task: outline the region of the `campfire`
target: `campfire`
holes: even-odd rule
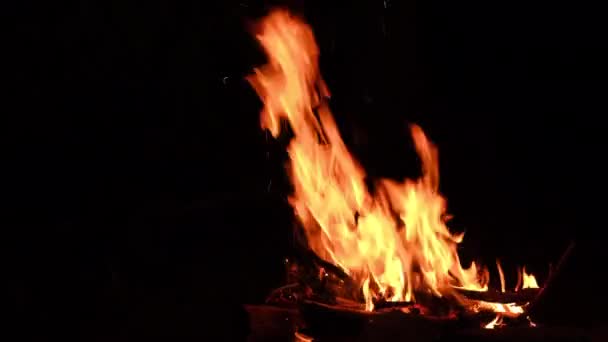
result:
[[[303,20],[284,10],[276,10],[260,21],[256,37],[268,57],[268,64],[257,69],[247,78],[265,105],[261,113],[261,126],[276,137],[287,134],[291,136],[287,149],[289,160],[286,166],[293,188],[289,201],[297,218],[296,233],[300,236],[299,253],[294,259],[286,260],[289,284],[272,292],[267,301],[275,305],[297,305],[305,312],[318,317],[322,311],[369,318],[390,313],[417,319],[468,322],[482,328],[494,329],[511,324],[535,325],[526,314],[540,291],[536,278],[522,267],[516,284],[506,282],[500,262],[492,270],[500,279],[500,289],[489,289],[490,270],[477,264],[462,265],[457,249],[465,234],[452,232],[448,227],[450,216],[446,211],[446,200],[439,192],[438,150],[419,125],[410,125],[411,136],[421,163],[422,174],[419,178],[397,181],[390,179],[369,180],[364,169],[351,154],[341,136],[328,105],[330,93],[319,70],[318,60],[319,52],[312,30]]]

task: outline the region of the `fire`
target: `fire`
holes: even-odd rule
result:
[[[501,290],[501,292],[505,293],[505,283],[504,274],[501,266],[499,261],[497,259],[496,263],[497,269],[499,275]]]
[[[438,151],[419,126],[411,125],[411,135],[422,164],[422,175],[419,179],[398,181],[383,179],[376,180],[376,191],[372,194],[366,186],[364,169],[351,155],[341,137],[328,105],[329,92],[319,71],[318,62],[319,51],[311,28],[301,20],[282,10],[275,10],[261,22],[257,37],[268,57],[268,64],[256,70],[248,79],[264,103],[261,115],[261,126],[277,137],[281,132],[284,123],[288,123],[294,135],[288,147],[290,159],[287,166],[294,189],[289,200],[306,234],[309,247],[320,257],[340,267],[360,285],[365,301],[366,310],[373,310],[375,300],[396,301],[414,301],[417,293],[429,293],[439,297],[450,295],[455,297],[455,288],[477,291],[486,291],[489,278],[487,269],[480,269],[474,262],[467,268],[462,267],[456,248],[463,238],[463,234],[453,234],[446,226],[446,201],[438,191],[439,182]],[[507,305],[500,308],[507,312],[512,309]]]
[[[534,275],[526,273],[525,266],[524,266],[522,270],[522,276],[523,280],[522,289],[531,288],[539,288],[538,284]]]
[[[479,301],[474,305],[477,310],[482,309],[499,313],[504,316],[513,317],[519,316],[520,314],[524,313],[524,308],[521,306],[514,303],[498,303]]]
[[[503,324],[503,320],[502,315],[498,314],[497,315],[494,320],[493,320],[484,326],[485,329],[493,329],[502,325]]]
[[[535,288],[539,288],[537,281],[534,275],[532,274],[528,274],[526,271],[525,266],[518,270],[518,281],[516,286],[514,290],[517,291],[520,289]]]
[[[305,335],[300,332],[295,332],[294,335],[294,342],[313,342],[314,340],[314,339]]]

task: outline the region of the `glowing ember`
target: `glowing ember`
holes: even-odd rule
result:
[[[295,332],[294,335],[294,342],[313,342],[314,340],[314,339],[303,334],[299,332]]]
[[[493,329],[502,325],[503,320],[502,315],[498,314],[497,315],[494,320],[493,320],[483,327],[486,329]]]
[[[478,302],[472,306],[477,310],[482,309],[499,313],[503,316],[516,317],[523,313],[524,313],[524,308],[521,306],[514,303],[495,303],[482,301],[478,301]]]
[[[309,246],[319,257],[341,268],[359,285],[365,299],[365,310],[372,311],[377,300],[413,302],[419,294],[455,298],[459,296],[456,290],[487,291],[489,278],[488,271],[473,264],[466,268],[462,268],[456,248],[463,238],[463,234],[453,234],[446,225],[446,202],[438,192],[439,180],[437,149],[428,139],[421,128],[415,125],[411,126],[411,135],[422,164],[423,175],[417,180],[406,179],[401,182],[385,179],[376,180],[376,193],[370,193],[365,184],[365,171],[350,154],[342,139],[327,104],[329,92],[318,69],[318,49],[310,27],[284,10],[273,12],[261,22],[257,38],[268,56],[269,64],[257,69],[248,79],[265,104],[261,114],[261,125],[276,137],[281,133],[282,122],[288,122],[294,134],[288,148],[290,160],[287,166],[294,188],[290,202],[305,231]],[[499,304],[484,302],[475,302],[478,307],[514,315],[522,313],[523,309],[513,304]],[[533,285],[524,275],[524,287]],[[502,287],[504,292],[504,280],[500,269]]]

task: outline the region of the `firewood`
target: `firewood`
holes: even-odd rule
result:
[[[266,341],[288,341],[292,340],[296,327],[301,324],[299,311],[295,308],[281,308],[269,305],[244,305],[249,316],[250,334],[248,338],[249,342]]]
[[[326,315],[311,324],[303,320],[299,311],[295,309],[278,308],[266,305],[246,305],[250,321],[250,334],[247,340],[252,342],[263,341],[292,341],[296,330],[304,332],[309,336],[313,336],[316,341],[346,341],[350,342],[369,341],[407,341],[411,342],[426,341],[448,342],[455,341],[485,341],[489,342],[524,341],[528,342],[575,341],[602,341],[606,340],[605,336],[600,336],[600,332],[570,328],[562,328],[550,326],[544,327],[542,325],[532,328],[527,325],[516,325],[505,317],[506,327],[489,330],[480,328],[496,317],[491,313],[484,313],[474,316],[455,319],[446,318],[440,319],[414,316],[401,313],[395,310],[381,313],[368,313],[360,311],[356,313],[370,319],[359,327],[345,325],[328,320]],[[316,311],[312,310],[308,315],[316,315]],[[594,332],[596,339],[590,338]],[[332,310],[331,306],[325,310]],[[334,315],[339,316],[339,311]]]
[[[598,341],[605,340],[598,336],[596,340],[591,338],[591,332],[580,329],[561,327],[539,327],[533,328],[525,326],[517,327],[512,327],[508,325],[504,328],[492,329],[493,330],[474,328],[476,329],[464,329],[456,331],[441,337],[438,342],[464,341],[477,342],[504,342],[511,341],[534,342],[591,342],[593,339]]]
[[[413,302],[397,301],[393,302],[382,300],[381,300],[374,303],[374,306],[376,310],[380,310],[388,308],[401,308],[410,307],[416,304]]]
[[[462,295],[468,299],[477,300],[481,300],[489,302],[504,303],[517,303],[519,304],[528,303],[534,300],[537,296],[539,292],[539,289],[524,289],[516,292],[508,291],[503,293],[495,290],[490,290],[481,292],[477,291],[472,291],[457,289],[457,292]]]
[[[540,290],[538,294],[531,303],[528,310],[530,313],[534,313],[536,307],[540,301],[541,301],[545,294],[547,289],[554,281],[559,274],[559,273],[571,254],[575,246],[575,242],[571,241],[567,248],[560,258],[555,268],[551,270],[551,271],[545,283]]]
[[[314,336],[321,336],[334,341],[336,337],[340,341],[371,341],[388,340],[429,341],[434,339],[444,330],[454,329],[459,323],[455,317],[438,317],[404,313],[399,309],[387,309],[371,312],[364,311],[362,306],[358,309],[346,308],[311,302],[304,302],[300,309],[303,319],[306,323],[307,331]]]

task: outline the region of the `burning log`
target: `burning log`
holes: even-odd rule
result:
[[[365,302],[360,284],[339,268],[321,259],[309,250],[301,250],[297,257],[298,261],[288,267],[290,275],[289,280],[293,283],[273,291],[266,302],[272,304],[293,306],[303,301],[308,300],[328,305],[359,309]],[[442,296],[438,296],[422,291],[415,294],[416,302],[398,301],[389,301],[379,297],[373,300],[374,311],[382,311],[388,309],[403,309],[411,313],[418,313],[442,316],[454,313],[461,315],[481,301],[489,304],[473,310],[494,312],[491,303],[506,305],[512,303],[519,305],[525,305],[534,301],[540,289],[529,288],[514,292],[500,292],[495,290],[475,291],[453,288],[451,294],[447,293]]]
[[[322,268],[326,273],[330,273],[336,277],[342,280],[347,281],[351,279],[350,276],[339,267],[332,264],[324,260],[315,254],[312,250],[308,249],[300,249],[299,252],[304,260],[309,260],[313,264],[319,268]]]
[[[532,288],[528,289],[524,289],[516,292],[508,291],[503,293],[498,291],[493,290],[483,291],[484,292],[476,291],[472,291],[457,289],[458,294],[459,293],[468,299],[475,300],[480,300],[488,302],[501,303],[528,303],[533,301],[537,297],[539,293],[539,289]]]
[[[503,342],[512,341],[535,342],[592,342],[591,332],[569,328],[547,327],[529,328],[531,327],[519,327],[515,328],[497,329],[492,330],[480,329],[464,329],[442,336],[437,342],[465,341],[474,342]],[[603,340],[598,336],[597,341]]]
[[[297,325],[301,325],[300,320],[300,314],[296,308],[283,308],[267,305],[246,305],[245,308],[249,315],[250,335],[247,340],[251,342],[260,341],[287,341],[291,340]]]
[[[437,338],[441,333],[447,329],[455,328],[459,323],[452,317],[438,317],[404,313],[400,310],[387,310],[372,312],[364,311],[362,305],[359,310],[355,309],[328,305],[307,301],[300,306],[300,311],[311,335],[329,337],[339,336],[350,341],[365,341],[370,340],[370,335],[376,335],[380,333],[383,337],[375,336],[374,340],[398,340],[406,338],[411,341],[413,336],[419,341],[429,341]]]
[[[558,275],[564,265],[571,254],[575,246],[574,240],[568,246],[566,250],[559,260],[555,268],[551,270],[551,271],[544,285],[540,290],[538,294],[535,298],[531,303],[528,311],[532,313],[534,312],[536,307],[543,297],[546,292],[546,290],[553,282]]]
[[[394,336],[401,336],[406,340],[411,340],[413,336],[421,341],[437,340],[441,336],[452,336],[455,332],[463,330],[472,331],[480,330],[496,317],[496,313],[491,311],[471,312],[464,311],[447,315],[430,315],[411,310],[406,310],[402,307],[383,308],[372,312],[364,311],[364,306],[360,305],[356,308],[350,308],[334,305],[328,305],[311,301],[304,301],[300,307],[300,311],[307,330],[311,336],[322,336],[326,337],[339,336],[351,341],[388,340],[400,340]],[[518,329],[518,327],[529,327],[529,321],[505,316],[501,320],[512,329]],[[412,308],[418,305],[408,303],[405,308]],[[385,338],[378,338],[377,334],[381,334]],[[375,338],[370,338],[371,334]]]
[[[592,331],[583,331],[572,328],[513,326],[509,322],[506,327],[489,330],[479,328],[493,318],[489,315],[479,316],[476,320],[440,318],[440,319],[405,314],[399,311],[372,313],[353,310],[340,310],[334,307],[321,305],[314,303],[307,303],[307,307],[302,306],[301,310],[281,308],[265,305],[260,306],[252,305],[246,306],[250,321],[250,334],[247,341],[293,341],[297,330],[317,341],[408,341],[413,342],[422,341],[449,342],[453,341],[490,342],[520,341],[525,342],[550,342],[555,341],[568,342],[605,341],[607,336],[600,336],[599,331],[592,339]],[[308,341],[306,338],[295,341]]]
[[[361,291],[360,285],[340,268],[320,258],[304,244],[295,245],[295,254],[293,258],[286,259],[286,265],[288,277],[287,282],[290,284],[274,290],[267,298],[266,303],[283,303],[291,302],[293,305],[303,299],[309,299],[328,304],[337,304],[341,301],[362,302],[364,301]]]
[[[375,310],[389,309],[394,308],[412,308],[410,309],[414,311],[419,311],[419,309],[415,307],[415,303],[413,302],[409,302],[399,301],[393,302],[381,300],[381,301],[376,302],[374,305]]]

